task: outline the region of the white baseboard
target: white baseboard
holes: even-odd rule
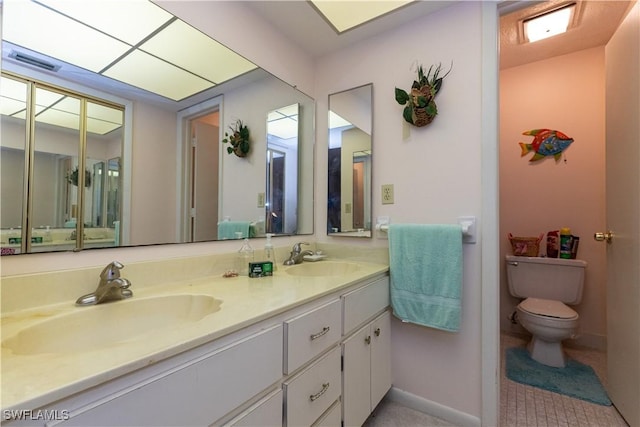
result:
[[[393,386],[386,396],[390,400],[398,403],[410,408],[444,420],[457,426],[472,427],[481,427],[481,422],[480,418],[443,405],[394,387]]]

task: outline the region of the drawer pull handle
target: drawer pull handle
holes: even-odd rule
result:
[[[376,328],[374,332],[376,337],[380,336],[381,331],[380,328]]]
[[[365,342],[368,346],[371,342],[371,337],[370,335],[365,338]]]
[[[310,401],[314,401],[321,397],[325,392],[329,389],[330,383],[323,383],[322,388],[318,393],[311,395],[310,396]]]
[[[328,333],[330,329],[330,327],[326,326],[328,327],[324,327],[320,332],[310,335],[310,340],[312,340],[312,341]]]

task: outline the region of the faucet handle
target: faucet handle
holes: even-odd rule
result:
[[[294,245],[292,251],[295,253],[299,253],[302,251],[301,246],[302,245],[309,245],[309,243],[307,242],[300,242],[295,244]]]
[[[101,279],[106,280],[112,280],[116,279],[120,277],[120,270],[125,267],[123,264],[117,261],[113,261],[105,267],[102,271],[100,275]]]

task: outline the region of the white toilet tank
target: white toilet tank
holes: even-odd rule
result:
[[[537,257],[526,257],[507,255],[506,260],[508,287],[512,296],[520,298],[532,297],[559,301],[572,305],[581,303],[584,281],[584,276],[587,263],[583,260]]]

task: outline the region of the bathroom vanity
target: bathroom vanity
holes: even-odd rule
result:
[[[391,386],[389,288],[388,265],[355,261],[331,260],[279,268],[274,276],[255,279],[244,277],[226,278],[216,275],[139,288],[132,279],[133,298],[92,307],[75,307],[72,302],[12,312],[2,317],[2,400],[4,425],[84,425],[228,425],[313,426],[361,425]],[[85,325],[100,325],[95,338],[72,334],[84,332]],[[59,339],[46,338],[48,324],[60,333]]]

